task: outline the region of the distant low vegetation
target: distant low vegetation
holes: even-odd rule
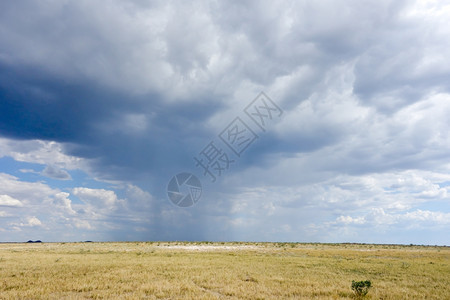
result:
[[[367,295],[368,292],[370,287],[371,287],[371,281],[367,280],[363,281],[354,281],[353,279],[351,286],[352,290],[354,291],[355,295],[357,298],[361,298]]]

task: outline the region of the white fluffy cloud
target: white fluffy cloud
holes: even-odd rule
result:
[[[63,144],[51,141],[33,140],[14,140],[0,137],[0,157],[8,156],[18,161],[23,162],[35,163],[68,169],[71,170],[79,168],[81,169],[86,167],[84,159],[65,154],[63,148]]]
[[[29,227],[33,227],[40,226],[42,225],[41,221],[37,218],[33,216],[34,217],[29,217],[27,221],[29,221],[25,224],[21,224],[21,226]]]
[[[0,195],[0,206],[18,207],[22,207],[23,205],[21,201],[11,197],[8,195]]]
[[[80,198],[84,202],[96,207],[109,209],[114,207],[117,203],[118,200],[116,194],[112,191],[107,190],[103,189],[98,189],[82,188],[80,187],[73,190],[73,194]]]
[[[127,185],[125,191],[127,198],[119,199],[114,191],[102,189],[80,188],[74,188],[71,194],[49,186],[40,182],[30,182],[22,181],[18,178],[7,174],[0,173],[0,205],[1,209],[0,214],[1,231],[13,233],[14,239],[18,241],[24,241],[30,239],[40,239],[49,241],[56,240],[77,240],[84,236],[89,239],[105,240],[105,229],[120,228],[123,220],[144,227],[138,224],[148,224],[148,209],[152,201],[152,196],[146,192],[133,185]],[[73,201],[73,196],[78,197],[82,202]],[[74,227],[79,231],[73,232]]]

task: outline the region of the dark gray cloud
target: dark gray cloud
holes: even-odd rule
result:
[[[70,180],[72,179],[69,173],[66,171],[55,166],[48,165],[42,172],[42,175],[53,179],[64,180]]]

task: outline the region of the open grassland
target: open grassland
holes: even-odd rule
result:
[[[0,299],[83,299],[87,298],[104,299],[118,298],[129,299],[294,299],[354,299],[351,287],[352,280],[370,280],[373,285],[365,299],[450,299],[450,247],[397,246],[393,245],[314,244],[258,243],[222,243],[142,242],[128,243],[54,243],[32,244],[0,244]]]

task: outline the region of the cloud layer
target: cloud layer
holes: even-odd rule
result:
[[[450,4],[432,1],[326,1],[242,2],[112,1],[94,4],[90,1],[4,2],[0,7],[0,240],[34,239],[49,240],[120,240],[124,239],[341,241],[448,244],[449,182],[450,45],[447,21],[450,16]],[[213,184],[193,160],[211,140],[220,142],[218,135],[237,115],[254,127],[242,111],[260,92],[264,92],[284,110],[283,117],[264,132],[254,126],[258,139],[239,157],[230,155],[236,162]],[[202,180],[204,187],[202,198],[193,208],[183,209],[172,205],[166,195],[167,182],[178,172],[192,172]]]

